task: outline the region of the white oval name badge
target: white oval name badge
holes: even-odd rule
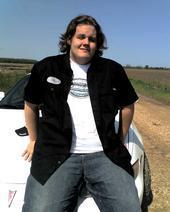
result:
[[[55,77],[50,76],[47,78],[47,82],[51,83],[52,84],[61,84],[61,80]]]

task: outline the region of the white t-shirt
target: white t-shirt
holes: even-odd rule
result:
[[[95,123],[93,114],[90,100],[88,91],[87,78],[87,72],[90,65],[91,64],[84,65],[80,65],[71,60],[71,67],[73,71],[73,83],[71,86],[70,92],[68,96],[68,102],[72,116],[73,130],[73,136],[72,140],[71,153],[91,153],[96,152],[103,151],[103,148],[100,140],[98,134]]]

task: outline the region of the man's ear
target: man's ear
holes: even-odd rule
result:
[[[68,45],[71,45],[71,39],[68,39],[67,42]]]

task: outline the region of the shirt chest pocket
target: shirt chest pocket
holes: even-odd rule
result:
[[[52,95],[57,94],[61,94],[62,88],[62,86],[60,85],[56,85],[48,83],[46,89],[48,93]]]
[[[118,106],[117,102],[118,96],[118,92],[116,88],[112,88],[108,89],[101,89],[99,96],[100,106],[101,104],[101,110],[106,113],[110,112],[112,113],[118,110],[119,107]]]
[[[62,89],[63,91],[61,84],[58,85],[50,83],[47,82],[45,87],[44,90],[44,100],[43,98],[44,107],[47,112],[47,109],[49,113],[53,113],[54,112],[58,114],[58,113],[61,109],[62,108],[62,104],[63,94],[61,93],[63,93]]]
[[[45,91],[46,91],[48,95],[57,96],[55,95],[60,96],[62,92],[63,87],[62,89],[62,84],[60,79],[52,76],[49,76],[46,81],[45,86]]]

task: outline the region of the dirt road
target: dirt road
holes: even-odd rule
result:
[[[145,97],[141,96],[139,100],[136,105],[136,109],[134,119],[134,121],[140,132],[142,136],[144,141],[144,145],[147,156],[149,160],[152,178],[152,189],[154,197],[153,196],[153,201],[149,208],[149,212],[170,212],[170,106],[164,105],[160,103]]]

